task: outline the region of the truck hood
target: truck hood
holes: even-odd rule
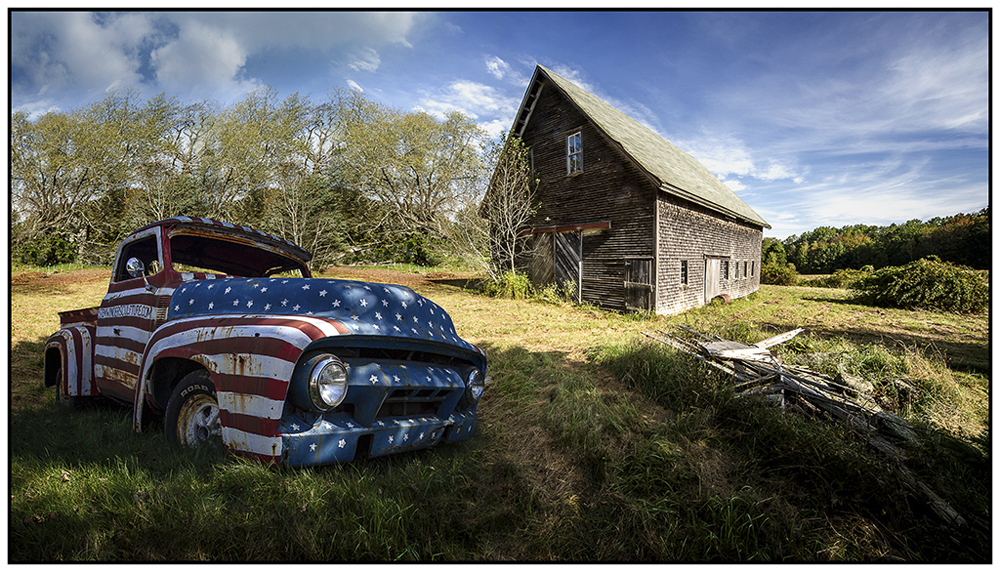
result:
[[[332,279],[275,277],[271,278],[233,278],[190,281],[175,289],[168,309],[167,320],[200,316],[249,315],[313,316],[337,321],[353,334],[404,337],[448,343],[475,351],[473,346],[459,337],[447,312],[438,305],[404,286]]]

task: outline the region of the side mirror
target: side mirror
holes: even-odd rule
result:
[[[126,270],[130,277],[134,278],[146,275],[145,274],[145,268],[141,260],[135,257],[131,257],[126,263]]]
[[[126,263],[126,270],[130,276],[133,278],[141,276],[143,280],[146,289],[152,291],[154,288],[149,284],[147,278],[146,280],[145,268],[141,260],[135,257],[129,258]]]

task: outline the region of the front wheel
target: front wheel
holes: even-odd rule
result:
[[[187,447],[210,443],[214,444],[221,443],[221,423],[219,417],[219,409],[214,386],[207,370],[198,370],[185,376],[174,389],[169,399],[165,415],[164,432],[168,442]]]

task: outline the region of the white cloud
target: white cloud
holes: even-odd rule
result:
[[[381,62],[378,52],[374,49],[369,47],[364,47],[351,54],[347,66],[357,71],[364,71],[373,72],[377,70]]]
[[[487,57],[486,63],[487,71],[492,75],[498,79],[504,79],[502,78],[511,71],[510,65],[497,56]]]
[[[364,89],[357,83],[350,79],[348,79],[344,82],[351,88],[361,92],[364,93]]]
[[[484,115],[505,117],[511,120],[520,100],[508,96],[491,86],[471,81],[461,80],[454,82],[432,94],[427,94],[419,100],[418,104],[421,108],[438,117],[443,117],[451,111],[459,111],[473,118],[478,118]]]
[[[107,17],[101,24],[86,12],[54,12],[26,13],[18,12],[11,15],[11,65],[16,74],[12,88],[16,98],[30,99],[46,93],[61,92],[68,88],[78,87],[102,91],[115,82],[122,84],[134,84],[141,80],[137,50],[143,39],[153,32],[148,18],[133,14]],[[24,101],[25,106],[38,106],[30,101]]]
[[[196,21],[192,21],[182,28],[178,38],[152,51],[150,59],[157,81],[161,85],[182,86],[196,97],[217,97],[222,94],[229,98],[260,86],[253,80],[244,81],[237,78],[246,61],[247,53],[239,41],[231,34]]]

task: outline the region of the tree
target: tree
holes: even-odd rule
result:
[[[527,222],[537,212],[538,204],[535,190],[538,182],[531,170],[529,150],[520,138],[504,135],[499,140],[492,143],[487,154],[487,164],[493,165],[493,171],[481,203],[476,207],[470,206],[461,212],[455,234],[455,242],[465,254],[465,259],[476,263],[496,282],[504,273],[516,271],[519,258],[528,252],[528,237],[522,233]]]
[[[416,234],[435,239],[447,238],[452,219],[478,195],[476,185],[480,180],[484,164],[477,147],[485,135],[469,117],[454,111],[440,121],[424,112],[401,112],[367,100],[359,91],[339,92],[337,102],[344,124],[344,159],[353,179],[353,186],[387,207],[385,213],[393,218],[389,222],[403,234]]]

